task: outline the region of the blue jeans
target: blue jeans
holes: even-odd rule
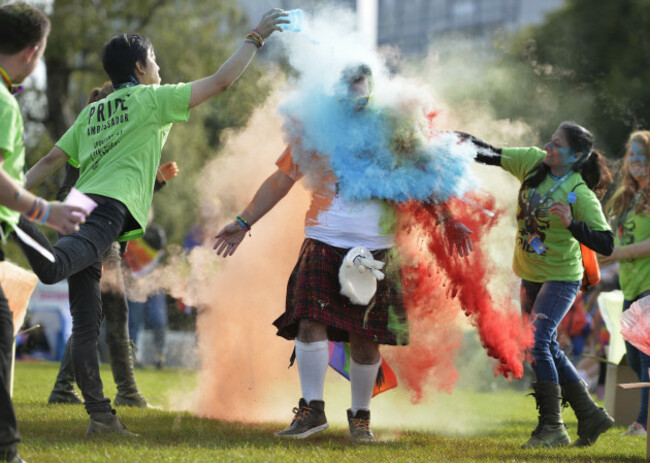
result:
[[[642,352],[630,343],[625,340],[627,362],[634,371],[641,382],[650,382],[650,377],[648,370],[650,367],[650,357]],[[648,388],[641,388],[641,400],[640,409],[636,421],[641,424],[646,425],[647,421],[649,390]],[[650,291],[646,291],[633,300],[624,300],[623,311],[628,310],[634,302],[646,296],[650,295]]]
[[[137,345],[140,332],[145,325],[153,330],[153,338],[156,356],[158,360],[164,357],[164,352],[168,319],[167,312],[166,297],[163,291],[149,296],[146,302],[137,302],[128,300],[129,310],[129,335],[135,344]]]
[[[54,254],[56,262],[52,263],[32,248],[17,240],[33,270],[44,284],[53,284],[65,278],[68,278],[70,306],[73,323],[71,339],[71,354],[75,375],[75,379],[83,395],[85,408],[88,413],[103,412],[111,412],[110,399],[104,397],[97,353],[98,336],[102,317],[102,305],[100,293],[100,281],[102,270],[102,257],[119,235],[129,214],[127,208],[120,202],[103,196],[89,195],[99,204],[78,231],[61,237],[53,247],[47,239],[33,224],[22,217],[19,224],[21,228]]]
[[[534,328],[534,345],[531,351],[533,359],[533,368],[538,382],[553,382],[564,386],[581,380],[575,368],[562,351],[557,340],[557,327],[570,308],[577,296],[580,285],[580,281],[550,281],[539,283],[522,280],[521,289],[521,304],[522,312],[531,315]]]

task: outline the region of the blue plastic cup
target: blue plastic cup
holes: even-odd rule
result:
[[[282,30],[287,31],[300,32],[302,29],[303,15],[303,11],[300,9],[290,10],[285,12],[289,15],[285,19],[291,21],[287,24],[281,24],[279,25]]]

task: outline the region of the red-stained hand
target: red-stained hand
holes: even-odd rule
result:
[[[446,223],[444,232],[447,244],[448,255],[453,256],[455,246],[457,252],[460,257],[464,257],[468,256],[470,252],[474,251],[473,243],[470,236],[473,232],[460,221],[453,221]]]
[[[236,222],[231,222],[215,235],[216,241],[213,248],[217,253],[217,255],[221,255],[225,258],[234,254],[239,245],[245,237],[247,232],[243,227]]]

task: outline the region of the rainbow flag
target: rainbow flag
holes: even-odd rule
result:
[[[348,380],[350,379],[349,370],[350,372],[350,347],[349,343],[339,342],[335,342],[329,341],[329,355],[330,353],[329,365],[336,371]],[[375,385],[372,397],[380,393],[396,387],[398,384],[395,374],[386,361],[382,357],[382,362]]]

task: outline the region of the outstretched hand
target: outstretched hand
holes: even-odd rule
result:
[[[77,206],[72,206],[56,201],[49,202],[50,207],[50,211],[48,219],[45,224],[50,227],[64,234],[68,234],[79,230],[79,226],[84,223],[87,212],[83,209]]]
[[[225,258],[233,255],[239,245],[243,240],[247,232],[236,222],[232,222],[224,227],[215,235],[216,241],[213,248],[217,253],[217,255],[221,255]]]
[[[256,28],[265,40],[275,31],[281,31],[279,24],[288,24],[291,22],[287,19],[288,15],[284,10],[276,8],[265,13]]]
[[[470,236],[473,232],[460,221],[451,221],[446,224],[444,233],[446,238],[448,253],[451,257],[454,253],[454,246],[457,252],[460,257],[464,257],[468,256],[470,252],[474,251],[473,243]]]

